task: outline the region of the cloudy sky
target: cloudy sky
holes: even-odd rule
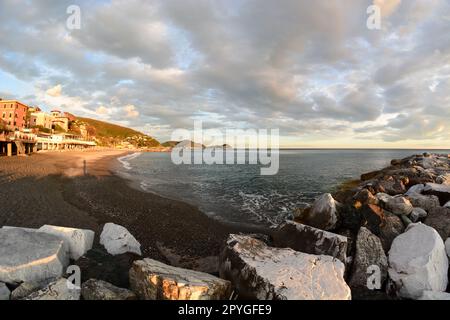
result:
[[[446,0],[195,0],[101,0],[97,1],[55,0],[0,0],[0,97],[19,99],[28,104],[42,106],[46,111],[56,107],[79,115],[106,120],[135,128],[165,141],[176,128],[193,128],[193,120],[203,120],[206,128],[280,128],[282,147],[421,147],[450,148],[450,1]],[[368,30],[366,23],[368,17],[367,8],[375,2],[382,10],[381,30]],[[66,27],[67,9],[71,4],[81,7],[81,30],[71,30]]]

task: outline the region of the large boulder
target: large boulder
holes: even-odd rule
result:
[[[80,300],[80,288],[76,287],[65,278],[60,279],[51,283],[43,289],[35,292],[28,296],[23,300]]]
[[[231,281],[241,299],[278,300],[351,300],[351,292],[344,280],[345,265],[340,261],[330,256],[308,254],[296,251],[289,248],[277,248],[269,247],[263,242],[245,235],[230,235],[220,257],[220,277]]]
[[[385,209],[397,215],[409,215],[413,210],[413,206],[409,200],[402,196],[397,196],[395,197],[391,197],[387,202],[385,205]]]
[[[380,192],[388,194],[392,196],[403,194],[407,191],[403,181],[392,178],[394,177],[389,177],[389,178],[382,180],[376,181],[378,182],[374,185],[374,189],[378,192]]]
[[[381,193],[377,193],[375,196],[379,202],[379,205],[383,207],[386,207],[387,203],[392,200],[393,196],[391,196],[385,193],[379,192]]]
[[[10,298],[10,291],[8,287],[7,287],[5,283],[0,282],[0,301],[5,300],[9,300]]]
[[[443,205],[449,201],[450,201],[450,185],[441,184],[433,183],[427,183],[423,191],[424,194],[433,195],[437,196],[439,198],[441,205]]]
[[[51,283],[56,281],[58,279],[44,279],[46,280],[34,281],[30,281],[24,282],[12,291],[11,296],[11,300],[19,300],[23,299],[27,297],[33,293],[42,289],[46,287]]]
[[[7,230],[20,230],[28,232],[36,232],[39,230],[32,228],[17,227],[13,226],[4,226],[0,229]]]
[[[68,254],[65,248],[63,240],[53,235],[37,232],[29,232],[18,229],[0,229],[0,281],[8,283],[15,284],[27,281],[37,281],[51,278],[60,277],[63,273],[69,262]]]
[[[446,173],[446,174],[441,175],[436,178],[436,183],[440,184],[449,185],[450,185],[450,173]]]
[[[410,225],[405,233],[395,239],[389,252],[389,276],[395,285],[398,296],[405,298],[418,299],[426,291],[435,291],[442,292],[446,290],[448,281],[447,277],[448,267],[448,259],[445,250],[444,244],[438,233],[432,228],[423,224],[419,223]]]
[[[450,293],[444,292],[427,291],[426,290],[418,300],[423,300],[450,301]]]
[[[425,185],[423,184],[416,184],[408,189],[408,191],[404,194],[407,196],[411,195],[412,194],[421,194],[425,188]]]
[[[140,255],[142,255],[140,247],[142,246],[127,229],[122,226],[111,223],[106,223],[104,227],[100,237],[100,242],[106,249],[111,255],[115,255],[122,254],[128,252],[134,253]]]
[[[379,200],[367,189],[365,188],[361,190],[353,197],[353,200],[361,205],[370,204],[378,205]]]
[[[414,208],[410,215],[410,218],[413,223],[415,223],[427,217],[428,213],[424,209],[416,207],[417,208]]]
[[[424,221],[425,224],[430,226],[434,228],[441,236],[444,241],[450,236],[450,208],[437,207],[439,208],[432,209],[429,213],[427,217]]]
[[[448,238],[445,243],[446,251],[448,257],[450,258],[450,238]]]
[[[82,284],[81,290],[81,294],[84,300],[136,300],[137,296],[131,291],[127,289],[117,287],[107,282],[100,280],[95,279],[91,279],[86,282]]]
[[[428,212],[435,208],[440,206],[439,198],[437,196],[431,195],[424,195],[417,193],[409,193],[407,197],[408,199],[414,207],[418,207],[423,209]]]
[[[383,247],[386,254],[390,250],[392,243],[394,239],[405,231],[405,226],[401,219],[397,216],[391,213],[385,212],[385,217],[384,224],[380,228],[379,238],[380,238]]]
[[[385,281],[387,277],[388,261],[381,242],[379,238],[373,234],[365,227],[361,227],[356,240],[356,251],[354,259],[353,266],[349,283],[350,287],[355,288],[368,288],[368,273],[369,267],[377,266],[381,272],[380,284],[382,285]]]
[[[328,255],[337,258],[346,264],[346,255],[348,242],[346,237],[326,231],[321,230],[316,228],[291,221],[287,221],[280,225],[273,234],[274,246],[286,248],[287,247],[297,251],[311,254],[324,255]]]
[[[95,234],[92,230],[87,230],[71,228],[54,226],[49,225],[45,225],[38,229],[39,232],[55,235],[65,241],[69,249],[70,259],[77,260],[91,249],[93,244]]]
[[[132,290],[137,294],[139,298],[146,300],[218,300],[229,299],[231,292],[230,282],[205,273],[173,267],[151,259],[136,260],[130,270],[130,285]]]
[[[324,194],[317,199],[315,201],[305,217],[299,221],[310,226],[324,230],[331,230],[335,228],[338,220],[337,213],[336,202],[331,195],[327,193],[328,194]]]
[[[377,235],[381,234],[380,233],[380,229],[385,225],[386,221],[385,214],[384,210],[380,207],[375,205],[364,205],[360,210],[362,221],[361,220],[362,226],[366,227],[372,232]]]

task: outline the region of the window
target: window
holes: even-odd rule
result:
[[[12,113],[9,113],[9,118],[12,118]]]

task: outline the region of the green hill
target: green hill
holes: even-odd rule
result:
[[[147,147],[159,147],[160,143],[154,138],[132,129],[117,125],[89,118],[77,117],[76,120],[71,123],[70,131],[79,134],[86,135],[96,140],[99,145],[106,146],[114,146],[130,144],[136,147],[146,148]]]
[[[164,147],[168,147],[173,148],[177,146],[180,147],[202,148],[205,148],[205,146],[201,144],[188,140],[183,140],[185,141],[168,141],[163,143],[162,146]]]

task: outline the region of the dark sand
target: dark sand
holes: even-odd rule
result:
[[[114,174],[114,166],[120,165],[116,158],[126,153],[118,151],[91,151],[87,152],[47,153],[24,157],[0,158],[0,226],[13,226],[37,228],[46,224],[95,230],[97,243],[104,224],[110,222],[122,225],[128,229],[142,245],[143,256],[166,262],[178,261],[182,265],[189,265],[188,260],[195,262],[211,256],[217,256],[229,233],[256,231],[223,224],[206,216],[195,207],[186,203],[172,200],[150,193],[146,193],[131,187],[130,183]],[[86,160],[87,175],[82,171]]]

